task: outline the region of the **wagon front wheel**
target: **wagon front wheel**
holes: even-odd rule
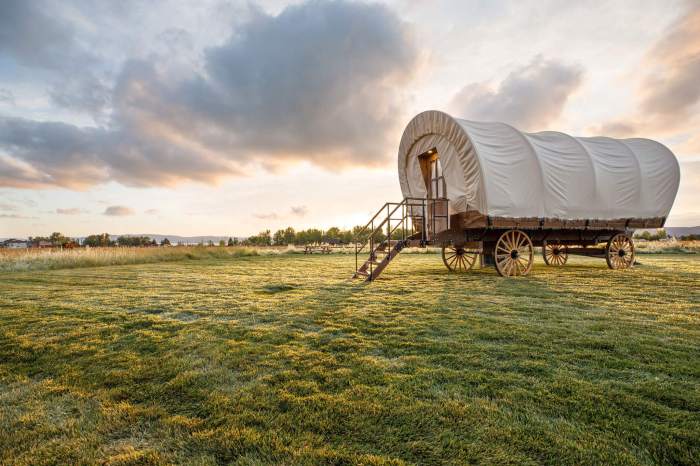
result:
[[[552,266],[561,266],[565,265],[568,259],[568,249],[566,245],[554,243],[545,242],[542,249],[543,253],[543,257],[545,264]]]
[[[442,248],[442,259],[446,267],[452,272],[465,272],[470,270],[476,262],[477,257],[477,253],[471,252],[466,250],[462,247],[450,246],[446,246]]]
[[[606,250],[606,262],[610,269],[624,269],[632,267],[634,263],[634,245],[630,237],[622,232],[612,237],[608,242]]]
[[[501,235],[496,244],[494,252],[496,271],[502,276],[523,276],[528,274],[532,267],[534,260],[534,249],[531,240],[527,234],[519,230],[509,230]]]

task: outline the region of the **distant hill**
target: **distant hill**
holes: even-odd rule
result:
[[[700,226],[696,226],[692,227],[664,227],[664,230],[671,236],[677,237],[690,235],[692,234],[696,235],[700,234]],[[657,229],[653,228],[654,229],[638,229],[634,231],[637,233],[641,233],[645,231],[649,231],[651,233],[656,233]]]
[[[115,240],[120,236],[147,236],[155,240],[160,243],[163,238],[168,238],[173,245],[180,243],[185,244],[199,244],[200,242],[206,244],[210,241],[217,245],[220,240],[228,241],[229,236],[216,236],[212,235],[206,236],[185,236],[157,234],[125,234],[123,235],[110,235],[111,239]],[[700,235],[700,226],[695,226],[691,227],[666,227],[664,228],[669,235],[677,237],[691,235]],[[634,231],[638,234],[648,230],[651,233],[655,233],[657,229],[638,229]],[[248,237],[235,236],[240,242]],[[0,238],[0,242],[11,238],[7,237],[5,238]],[[78,237],[81,242],[85,237]],[[19,236],[17,239],[26,239]]]
[[[160,243],[165,237],[174,245],[179,243],[186,244],[197,244],[202,243],[206,244],[211,240],[214,244],[218,244],[220,240],[227,241],[229,237],[238,238],[239,241],[245,239],[244,237],[222,236],[183,236],[175,235],[153,234],[144,233],[146,234],[134,234],[110,235],[111,240],[115,240],[120,236],[125,236],[129,237],[138,236],[146,236]]]
[[[216,244],[221,240],[227,241],[229,237],[236,239],[237,238],[240,242],[248,237],[235,236],[183,236],[175,235],[153,234],[125,234],[121,235],[110,235],[111,240],[115,240],[120,236],[125,236],[129,237],[138,236],[146,236],[159,242],[164,238],[168,238],[170,242],[174,245],[178,243],[187,244],[199,244],[200,242],[207,244],[210,240]],[[14,238],[15,239],[28,239],[23,237],[0,237],[0,241]],[[83,235],[78,237],[71,237],[82,242],[85,237]]]

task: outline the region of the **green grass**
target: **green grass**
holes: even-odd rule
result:
[[[447,273],[437,255],[401,255],[379,280],[369,286],[348,280],[355,258],[347,255],[278,255],[0,274],[0,464],[250,464],[697,464],[700,453],[700,262],[697,255],[640,256],[641,265],[630,271],[609,271],[602,260],[573,258],[565,268],[548,268],[539,263],[529,278],[502,279],[491,268],[460,275]]]

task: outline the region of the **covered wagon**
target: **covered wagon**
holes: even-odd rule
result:
[[[680,174],[678,162],[670,150],[658,142],[642,138],[575,137],[559,132],[524,133],[505,123],[466,121],[435,110],[415,115],[404,131],[398,152],[398,171],[403,201],[386,203],[357,236],[356,258],[367,254],[366,260],[356,260],[356,276],[373,280],[402,249],[408,246],[434,246],[442,248],[442,258],[449,271],[468,271],[479,258],[505,276],[526,275],[532,268],[536,246],[542,247],[545,264],[564,265],[570,253],[605,258],[610,269],[630,268],[634,263],[633,230],[639,228],[663,227],[678,190]]]

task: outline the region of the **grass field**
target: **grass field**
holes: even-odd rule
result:
[[[573,258],[565,268],[548,268],[539,263],[528,278],[502,279],[491,268],[461,275],[447,273],[436,255],[413,254],[400,256],[373,285],[348,280],[355,258],[348,255],[269,255],[57,270],[0,273],[0,464],[248,464],[698,464],[700,453],[700,265],[699,255],[651,255],[640,257],[641,265],[630,271],[609,271],[602,260]]]

